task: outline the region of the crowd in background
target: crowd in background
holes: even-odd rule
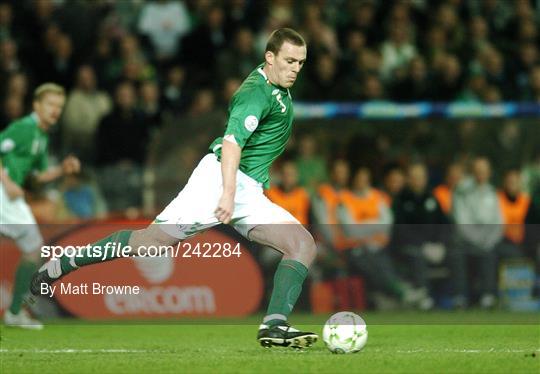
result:
[[[64,114],[51,136],[51,153],[57,157],[74,152],[83,162],[83,175],[65,178],[58,187],[48,191],[45,200],[38,190],[27,196],[40,221],[95,218],[118,212],[135,217],[142,213],[151,216],[172,199],[213,137],[223,132],[228,102],[245,77],[263,60],[264,45],[272,29],[288,26],[297,29],[308,42],[308,61],[291,93],[296,101],[458,101],[493,103],[504,101],[540,102],[539,2],[528,0],[442,0],[438,1],[364,0],[265,1],[245,0],[214,1],[210,0],[160,1],[66,0],[0,1],[0,130],[31,110],[33,88],[47,80],[62,84],[68,92]],[[528,244],[530,236],[521,223],[540,223],[540,154],[537,149],[539,134],[519,121],[509,121],[490,128],[487,124],[465,120],[447,131],[421,120],[407,124],[406,136],[381,125],[367,134],[338,134],[328,129],[315,136],[293,138],[285,157],[273,170],[274,184],[268,196],[291,211],[302,223],[311,224],[321,246],[334,249],[321,254],[314,276],[318,308],[328,307],[320,295],[337,292],[344,304],[356,302],[348,291],[361,288],[357,274],[369,284],[369,288],[408,304],[427,309],[434,305],[431,293],[434,267],[444,256],[446,276],[451,278],[455,305],[468,305],[468,285],[475,284],[480,305],[492,307],[497,290],[496,269],[500,260],[507,257],[538,256]],[[471,256],[480,263],[477,283],[468,282],[467,261]],[[363,222],[377,223],[371,232],[341,230],[360,227]],[[405,275],[395,264],[406,264],[411,273]],[[325,279],[337,280],[329,292]]]
[[[515,168],[507,169],[502,176],[500,186],[492,184],[492,167],[489,159],[482,156],[474,157],[468,166],[455,162],[448,165],[443,179],[436,186],[430,185],[429,165],[414,160],[404,168],[394,164],[386,169],[380,184],[373,180],[371,168],[365,165],[352,169],[350,162],[344,159],[335,159],[329,167],[327,181],[316,184],[309,184],[309,178],[316,178],[312,172],[323,167],[324,163],[316,153],[310,152],[312,137],[302,138],[303,157],[282,161],[275,172],[275,183],[266,193],[270,199],[288,210],[301,222],[309,226],[318,240],[320,251],[312,287],[311,303],[315,310],[327,312],[335,309],[336,293],[340,303],[337,309],[360,308],[366,301],[359,297],[358,287],[365,287],[371,296],[368,300],[381,307],[386,297],[405,305],[422,309],[432,309],[442,294],[448,297],[448,307],[465,307],[473,302],[485,308],[491,308],[496,304],[499,291],[499,270],[502,263],[529,258],[539,266],[539,240],[537,224],[540,218],[540,160],[537,161],[533,196],[525,192],[522,171]],[[310,191],[309,185],[315,186],[315,191]]]
[[[263,61],[264,46],[270,31],[288,25],[301,32],[309,45],[308,62],[293,92],[295,100],[318,101],[453,101],[498,102],[502,100],[540,101],[539,9],[533,0],[483,0],[475,1],[453,0],[428,1],[386,0],[330,0],[308,1],[275,0],[259,1],[165,0],[159,1],[63,0],[9,1],[1,0],[0,5],[0,73],[3,78],[0,89],[1,105],[0,127],[29,110],[32,88],[45,81],[54,81],[68,88],[72,113],[62,121],[63,147],[69,150],[80,145],[73,139],[81,135],[99,137],[100,128],[109,127],[103,118],[129,117],[127,113],[134,112],[134,128],[142,121],[146,124],[139,130],[143,140],[160,124],[164,112],[174,115],[203,112],[226,107],[228,100],[243,78]],[[112,155],[104,155],[98,150],[94,163],[107,163]]]

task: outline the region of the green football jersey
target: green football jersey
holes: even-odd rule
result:
[[[289,90],[270,83],[263,70],[264,64],[261,64],[247,77],[234,95],[229,106],[228,119],[224,136],[232,135],[237,143],[242,149],[239,169],[250,177],[263,184],[265,188],[269,188],[269,170],[272,163],[284,150],[292,131],[293,113],[292,99]],[[223,137],[219,137],[211,144],[210,148],[220,160]]]
[[[2,167],[5,169],[12,180],[19,185],[22,185],[29,173],[36,170],[40,171],[44,171],[48,168],[47,159],[48,136],[42,129],[38,127],[38,120],[34,113],[13,122],[4,130],[0,134],[0,156],[2,163]]]

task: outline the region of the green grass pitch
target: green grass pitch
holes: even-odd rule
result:
[[[28,331],[2,326],[0,332],[0,373],[144,373],[148,372],[171,373],[388,373],[540,373],[540,316],[529,314],[512,314],[503,312],[413,313],[383,313],[367,312],[362,314],[368,324],[369,340],[362,353],[347,355],[332,355],[320,340],[313,348],[302,351],[280,348],[262,349],[255,340],[259,316],[241,320],[187,322],[183,321],[97,324],[78,321],[51,321],[43,331]],[[295,325],[320,333],[326,317],[296,314],[291,318]]]

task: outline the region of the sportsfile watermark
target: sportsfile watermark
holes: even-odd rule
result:
[[[83,246],[69,245],[65,246],[57,245],[45,245],[41,247],[41,258],[58,259],[65,256],[71,258],[100,258],[104,261],[111,258],[148,257],[213,258],[223,258],[240,257],[242,252],[240,243],[200,242],[193,243],[187,242],[180,242],[175,246],[155,245],[134,247],[117,242],[108,242],[102,246],[88,244]]]

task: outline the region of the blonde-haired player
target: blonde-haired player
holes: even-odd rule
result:
[[[65,92],[63,87],[53,83],[46,83],[39,86],[34,92],[33,109],[32,113],[13,122],[4,130],[0,134],[0,233],[13,239],[22,253],[21,259],[16,271],[12,293],[12,300],[9,309],[5,311],[4,319],[5,325],[33,329],[41,329],[43,325],[29,315],[28,311],[23,308],[23,297],[28,291],[31,278],[40,263],[40,250],[43,240],[35,219],[29,207],[24,198],[24,191],[22,187],[27,177],[32,174],[39,183],[47,183],[67,174],[77,173],[81,167],[78,158],[70,156],[63,160],[61,166],[49,167],[47,162],[48,130],[59,120],[65,101]]]

